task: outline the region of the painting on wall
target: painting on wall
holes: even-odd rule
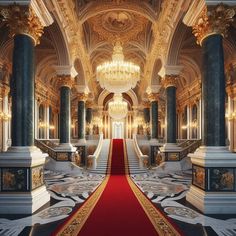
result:
[[[234,169],[232,168],[211,168],[210,171],[210,179],[209,190],[212,191],[234,191],[235,180],[234,175]]]
[[[29,187],[27,183],[28,173],[28,169],[26,168],[17,168],[11,167],[13,168],[2,168],[2,191],[26,191],[30,188]]]
[[[192,181],[193,185],[194,185],[202,189],[205,189],[206,185],[205,183],[205,179],[206,175],[205,170],[204,168],[199,166],[193,165],[193,177]]]

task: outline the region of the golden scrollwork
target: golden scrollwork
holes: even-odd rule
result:
[[[21,34],[29,35],[34,41],[35,45],[39,44],[40,43],[39,39],[43,33],[43,29],[44,27],[37,16],[36,15],[31,7],[27,6],[20,6],[16,4],[15,4],[0,9],[0,15],[2,15],[4,20],[9,28],[10,32],[10,36],[13,37],[16,35]]]
[[[220,34],[224,37],[225,36],[227,36],[227,31],[230,24],[233,20],[233,18],[235,14],[235,9],[231,8],[226,5],[221,3],[217,5],[214,9],[210,10],[207,9],[207,6],[205,6],[200,15],[196,23],[193,27],[193,33],[197,39],[197,43],[201,45],[203,40],[210,35],[216,34]]]
[[[161,82],[164,87],[164,88],[173,87],[177,87],[177,81],[179,77],[178,75],[166,75],[162,80]]]
[[[150,102],[157,101],[159,100],[160,94],[158,93],[150,93],[149,95],[148,93],[148,98]]]
[[[88,94],[86,93],[78,93],[77,96],[78,101],[84,101],[85,102],[88,98]]]
[[[74,79],[69,75],[59,75],[58,78],[58,84],[59,88],[64,87],[69,87],[71,89],[73,87],[74,83]]]

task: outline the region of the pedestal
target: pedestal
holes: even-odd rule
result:
[[[0,214],[31,214],[41,207],[49,201],[50,201],[50,196],[45,187],[44,182],[44,166],[46,154],[43,154],[39,149],[34,146],[26,147],[20,147],[10,147],[7,152],[0,154],[0,170],[1,174],[0,199]]]
[[[197,149],[195,153],[187,155],[192,158],[191,159],[193,166],[192,180],[192,184],[186,198],[190,203],[206,214],[232,214],[236,212],[236,186],[235,182],[236,176],[236,154],[230,152],[227,147],[222,146],[214,147],[201,146],[201,147]]]

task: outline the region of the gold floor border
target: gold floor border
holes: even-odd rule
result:
[[[126,177],[131,188],[137,199],[147,215],[153,225],[159,236],[167,236],[165,235],[172,236],[181,236],[181,235],[172,225],[157,209],[151,202],[136,185],[131,178],[129,174],[129,169],[127,154],[126,143],[124,139],[124,153],[125,163]]]
[[[89,198],[77,211],[68,221],[57,233],[56,235],[59,236],[77,236],[88,218],[96,205],[102,194],[107,184],[110,177],[111,165],[111,160],[112,146],[113,144],[111,140],[110,144],[108,165],[107,174],[105,178],[98,188],[95,191]]]

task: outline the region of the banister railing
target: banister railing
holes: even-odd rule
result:
[[[38,148],[42,150],[42,152],[48,153],[48,155],[52,158],[57,161],[74,161],[74,152],[64,151],[57,151],[53,149],[58,145],[56,145],[52,142],[49,140],[41,140],[35,139],[35,144]]]
[[[100,134],[99,137],[99,139],[97,147],[95,151],[92,155],[88,155],[86,159],[86,165],[88,169],[96,169],[97,165],[97,160],[100,154],[102,148],[103,142],[103,134]]]
[[[150,167],[149,166],[149,157],[148,155],[144,155],[140,149],[138,145],[137,139],[136,135],[133,135],[133,141],[134,149],[136,154],[139,159],[139,167],[143,169],[146,168]]]

